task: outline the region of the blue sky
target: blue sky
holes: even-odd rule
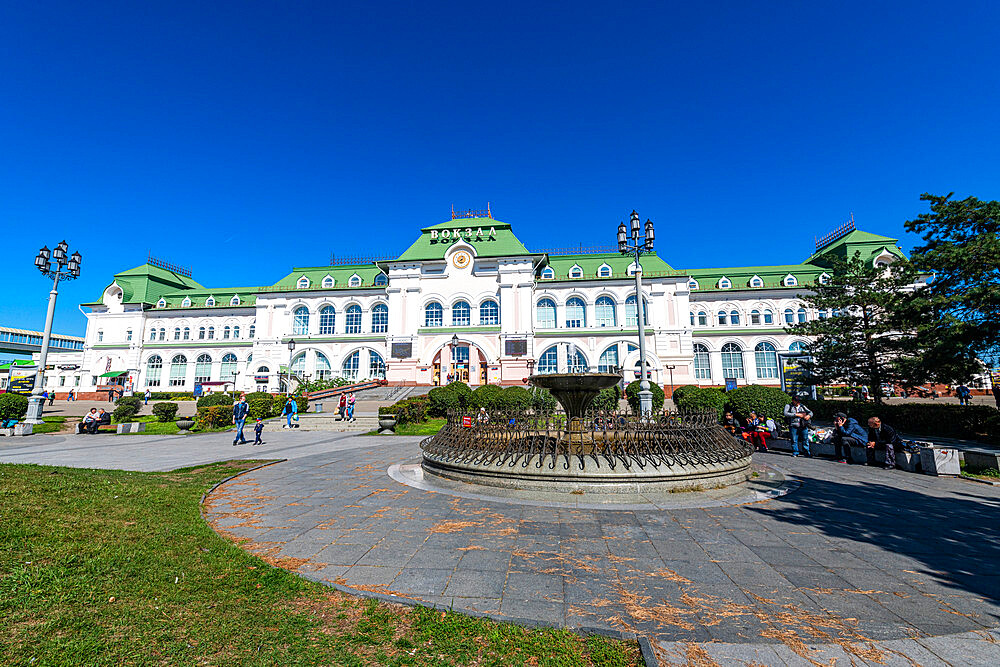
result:
[[[55,330],[81,334],[86,323],[76,304],[96,298],[116,271],[139,265],[149,252],[194,269],[194,278],[208,286],[272,284],[294,265],[324,265],[330,256],[403,251],[421,227],[448,219],[450,208],[481,208],[488,202],[531,249],[614,242],[615,225],[634,208],[657,223],[659,253],[676,268],[795,262],[809,256],[813,241],[854,214],[861,229],[901,237],[904,221],[924,210],[917,197],[925,191],[1000,199],[998,118],[1000,55],[995,33],[1000,7],[994,3],[564,3],[336,3],[332,2],[94,3],[21,2],[0,9],[0,211],[6,251],[0,274],[7,289],[0,307],[0,324],[41,329],[49,284],[31,264],[38,247],[65,239],[84,256],[83,277],[61,290]]]

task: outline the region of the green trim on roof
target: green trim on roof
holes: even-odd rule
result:
[[[555,275],[553,279],[538,279],[546,282],[561,280],[582,280],[586,279],[597,280],[622,279],[634,280],[634,276],[628,275],[627,270],[635,261],[634,256],[626,256],[619,253],[598,253],[547,256],[544,266],[539,267],[538,277],[545,268],[552,268]],[[640,257],[639,263],[642,268],[644,277],[651,278],[665,276],[684,275],[683,272],[677,272],[656,254],[652,253]],[[598,270],[606,263],[612,270],[612,275],[609,279],[598,276]],[[575,266],[579,266],[583,271],[583,278],[569,278],[569,272]]]
[[[490,218],[462,218],[422,228],[420,237],[394,261],[442,260],[448,250],[457,243],[466,243],[474,249],[477,257],[483,258],[534,255],[514,236],[510,224]],[[459,230],[461,238],[443,238],[440,232]],[[493,237],[488,233],[491,228],[494,232]],[[467,233],[471,229],[471,236]]]

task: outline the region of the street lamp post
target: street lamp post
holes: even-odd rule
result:
[[[74,252],[71,257],[67,257],[68,245],[64,239],[50,251],[46,246],[41,249],[35,259],[35,265],[43,275],[53,278],[53,285],[49,295],[49,300],[38,366],[24,423],[42,424],[43,401],[42,396],[44,375],[59,284],[60,279],[71,280],[79,277],[81,257],[80,252]]]
[[[630,217],[630,230],[623,222],[619,225],[617,237],[620,253],[624,255],[633,255],[635,260],[636,303],[640,361],[639,366],[641,376],[639,398],[640,413],[646,415],[652,412],[652,395],[648,379],[647,365],[645,349],[645,306],[642,294],[640,256],[653,251],[654,234],[653,223],[648,218],[643,231],[637,212],[633,210]]]
[[[453,334],[450,343],[450,358],[448,378],[448,383],[457,380],[457,365],[455,361],[455,351],[459,342],[458,334]]]
[[[677,367],[674,365],[666,365],[665,368],[669,371],[670,381],[670,396],[672,401],[672,396],[674,384],[673,379],[673,370]]]
[[[292,357],[295,347],[295,343],[294,339],[290,339],[287,345],[289,352],[289,362],[288,366],[287,373],[288,378],[286,388],[286,396],[291,393],[292,365]]]

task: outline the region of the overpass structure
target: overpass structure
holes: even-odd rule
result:
[[[0,326],[0,353],[9,353],[27,355],[40,352],[43,336],[42,332]],[[50,339],[50,351],[62,351],[83,350],[85,338],[81,337],[63,335],[52,333]]]

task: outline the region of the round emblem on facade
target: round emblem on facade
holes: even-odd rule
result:
[[[453,263],[456,268],[464,268],[470,264],[471,260],[471,255],[464,251],[458,251],[453,256]]]

